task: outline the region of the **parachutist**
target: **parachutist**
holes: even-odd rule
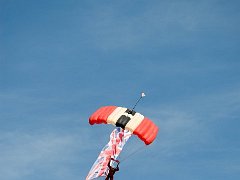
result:
[[[118,166],[120,162],[117,160],[115,160],[111,158],[111,159],[108,164],[109,171],[107,176],[105,180],[110,180],[108,179],[113,180],[115,172],[118,171],[119,171],[119,167]],[[116,163],[117,161],[117,166],[116,167],[112,167],[110,164],[111,160],[115,161]]]
[[[118,165],[116,168],[110,167],[108,165],[110,159],[107,157],[112,157],[117,158],[128,140],[132,135],[135,135],[147,145],[151,144],[156,138],[159,130],[158,126],[154,124],[151,120],[139,113],[134,111],[134,108],[130,109],[122,107],[114,106],[103,106],[94,112],[89,118],[89,122],[91,125],[98,124],[111,124],[117,127],[112,132],[110,135],[110,139],[108,143],[104,147],[100,153],[97,159],[94,163],[85,180],[90,180],[102,176],[106,176],[107,172],[108,174],[105,180],[112,180],[115,172],[119,170]],[[119,164],[119,161],[112,159],[117,163]],[[144,92],[141,97],[144,97]]]

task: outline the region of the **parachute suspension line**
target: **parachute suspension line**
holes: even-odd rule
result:
[[[126,156],[122,159],[120,159],[120,162],[124,162],[125,160],[129,159],[134,155],[144,150],[145,149],[144,146],[146,146],[145,143],[144,145],[134,151],[128,155]],[[120,158],[121,158],[121,157],[120,156]]]
[[[137,101],[133,107],[132,110],[133,111],[142,98],[146,96],[145,93],[144,94],[142,91],[141,96]]]

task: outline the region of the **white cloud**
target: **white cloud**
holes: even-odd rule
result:
[[[75,167],[75,169],[79,168],[79,173],[77,176],[81,175],[84,176],[84,171],[82,171],[85,163],[88,162],[86,157],[88,157],[87,151],[92,148],[91,141],[87,140],[91,138],[89,134],[86,129],[80,129],[79,134],[73,133],[65,134],[57,132],[53,132],[43,131],[40,133],[15,132],[1,132],[0,155],[0,164],[1,168],[0,170],[1,178],[8,180],[26,179],[29,176],[33,176],[39,173],[44,173],[49,175],[49,179],[64,179],[70,177],[73,179],[76,174],[71,168],[71,164],[80,165]]]
[[[99,5],[99,7],[94,9],[94,14],[84,20],[84,28],[88,33],[89,40],[98,48],[105,50],[122,49],[132,49],[141,47],[147,44],[151,46],[154,45],[163,45],[170,44],[172,45],[180,42],[183,46],[183,42],[196,41],[191,35],[192,32],[197,33],[200,31],[209,31],[222,29],[226,30],[230,26],[234,26],[235,23],[226,18],[219,8],[216,1],[202,1],[200,2],[178,1],[156,2],[149,4],[139,4],[140,7],[137,6],[134,12],[123,14],[122,6],[112,5],[104,6],[106,5]]]

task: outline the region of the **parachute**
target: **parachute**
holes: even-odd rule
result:
[[[130,131],[135,135],[136,135],[147,145],[151,144],[155,139],[157,135],[158,131],[158,127],[149,119],[145,117],[139,113],[129,109],[123,107],[111,106],[105,106],[100,108],[91,115],[89,119],[89,122],[91,125],[96,124],[112,124],[115,126],[123,128],[121,129],[126,129]]]

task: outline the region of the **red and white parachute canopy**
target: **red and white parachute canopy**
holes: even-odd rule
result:
[[[111,106],[105,106],[100,108],[91,115],[89,119],[89,122],[91,125],[96,124],[112,124],[123,129],[125,129],[129,130],[134,134],[136,135],[147,145],[151,144],[155,139],[157,135],[159,129],[151,120],[137,112],[134,111],[123,107]]]

